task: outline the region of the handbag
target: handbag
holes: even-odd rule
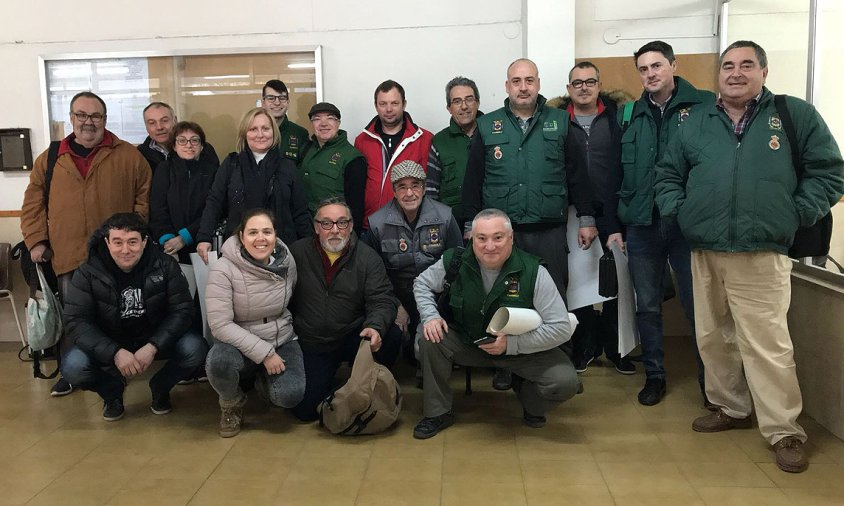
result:
[[[612,298],[618,296],[618,280],[615,260],[612,251],[607,251],[599,260],[599,273],[598,292],[600,296],[607,298]]]
[[[32,298],[28,300],[26,311],[27,329],[27,341],[29,348],[33,351],[43,351],[56,345],[60,340],[63,328],[62,323],[62,308],[55,293],[51,289],[46,279],[41,265],[36,263],[36,269],[42,294],[42,298]]]

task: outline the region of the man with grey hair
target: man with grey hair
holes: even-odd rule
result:
[[[698,348],[705,367],[707,396],[718,410],[693,421],[692,429],[700,433],[752,427],[751,413],[755,407],[760,433],[774,448],[777,466],[785,472],[802,472],[809,465],[803,449],[806,433],[796,420],[803,407],[786,315],[791,299],[791,262],[787,255],[798,227],[809,227],[825,216],[844,193],[844,160],[827,126],[813,106],[798,98],[772,94],[764,85],[768,72],[765,50],[752,41],[735,41],[721,55],[718,81],[720,96],[714,105],[686,121],[656,168],[656,201],[664,220],[676,220],[692,249],[691,260]]]
[[[446,85],[446,105],[451,117],[449,126],[434,135],[429,155],[427,173],[427,194],[451,207],[454,217],[462,229],[465,219],[462,202],[463,182],[468,158],[470,141],[475,131],[478,117],[484,114],[479,111],[480,101],[479,93],[476,83],[468,78],[459,76],[450,80]]]
[[[143,110],[143,117],[148,136],[137,148],[148,162],[153,173],[161,162],[165,161],[170,155],[173,148],[170,137],[173,129],[177,122],[177,118],[172,107],[166,103],[158,101],[150,103]],[[205,142],[199,158],[208,161],[215,166],[219,166],[219,158],[210,142]]]
[[[442,258],[417,277],[414,284],[414,293],[422,322],[424,339],[420,341],[420,355],[422,363],[424,416],[412,433],[416,439],[427,439],[453,424],[452,394],[448,381],[454,364],[478,367],[498,367],[512,371],[514,390],[523,408],[523,423],[536,429],[545,425],[547,412],[551,406],[575,396],[579,383],[573,364],[559,346],[569,340],[574,329],[562,298],[546,268],[540,265],[540,259],[513,246],[513,228],[508,214],[496,209],[487,209],[477,213],[472,223],[470,247],[457,258],[459,266],[449,288],[450,316],[441,314],[436,300],[445,287],[447,269],[451,269],[457,250],[447,250]],[[491,318],[502,307],[535,309],[541,320],[535,329],[516,335],[509,335],[488,328]]]

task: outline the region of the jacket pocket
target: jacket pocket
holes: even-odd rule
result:
[[[629,134],[631,135],[626,135],[622,138],[621,149],[621,163],[624,165],[635,164],[636,160],[636,151],[635,134]]]
[[[729,215],[729,209],[724,209],[720,206],[714,205],[712,198],[712,193],[716,186],[712,183],[704,183],[695,187],[687,186],[686,199],[678,211],[677,220],[683,234],[691,243],[710,243],[720,234],[725,234],[729,223],[719,224],[724,219],[719,219],[718,215],[725,216]]]
[[[785,184],[779,181],[762,179],[757,182],[755,198],[755,209],[752,236],[753,240],[758,243],[772,243],[784,245],[791,244],[794,235],[800,223],[799,215],[793,199]]]
[[[511,187],[507,186],[489,186],[484,188],[483,197],[484,207],[502,209],[509,209],[508,203]]]
[[[558,161],[563,159],[563,149],[562,144],[560,141],[560,137],[559,132],[555,131],[550,132],[543,132],[545,157],[548,160]]]
[[[565,187],[561,184],[543,184],[541,187],[541,196],[540,217],[543,219],[557,219],[565,215],[566,211],[566,192]]]

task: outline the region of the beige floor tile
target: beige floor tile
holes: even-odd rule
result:
[[[274,504],[287,504],[277,493],[278,483],[267,479],[219,479],[209,478],[199,489],[188,504],[199,506],[224,506],[239,505],[258,506]]]
[[[292,481],[302,480],[306,481],[310,479],[316,483],[323,483],[325,478],[330,476],[332,483],[336,480],[345,482],[360,481],[364,476],[370,460],[368,457],[328,458],[322,455],[310,454],[304,451],[295,462],[288,475],[287,480]]]
[[[645,490],[656,491],[684,490],[692,485],[682,474],[677,464],[671,463],[634,463],[600,462],[598,464],[604,479],[614,496],[616,488],[627,490],[639,487]]]
[[[282,483],[275,493],[275,504],[311,506],[339,506],[354,505],[360,489],[367,485],[358,478],[350,480],[341,477],[337,478],[332,475],[324,475],[331,476],[330,485],[323,479],[316,479],[313,475],[303,479],[299,478],[291,479],[290,477]]]
[[[413,458],[383,458],[371,457],[363,481],[374,483],[384,481],[404,481],[439,482],[442,478],[443,462],[442,458],[437,459],[421,460]]]
[[[533,461],[529,460],[522,460],[521,466],[524,483],[529,488],[540,489],[546,485],[555,485],[563,487],[568,484],[593,485],[603,486],[605,481],[597,464],[593,462],[571,462],[548,460]]]
[[[178,478],[164,479],[147,477],[138,475],[129,479],[107,502],[107,506],[147,506],[151,505],[162,506],[179,506],[187,504],[204,482],[205,478],[182,479]]]
[[[782,491],[788,498],[790,504],[796,504],[802,506],[840,506],[844,501],[844,497],[840,489],[819,488],[783,488]]]
[[[439,479],[435,481],[416,481],[412,480],[400,481],[387,481],[379,482],[365,480],[358,492],[355,504],[361,506],[438,506],[441,500],[442,488]]]
[[[652,506],[656,505],[665,506],[704,506],[705,504],[695,489],[689,486],[682,486],[652,490],[646,486],[641,485],[637,486],[622,486],[610,487],[610,492],[617,506]]]
[[[158,478],[163,479],[176,477],[187,478],[200,478],[209,476],[218,466],[223,458],[223,455],[212,457],[205,453],[197,452],[189,453],[164,453],[153,456],[141,470],[141,474],[150,478]]]
[[[47,459],[41,456],[21,455],[4,459],[0,466],[0,503],[13,504],[20,504],[30,499],[40,492],[63,474],[74,467],[80,460],[80,456],[59,453]]]
[[[844,467],[833,464],[821,464],[811,463],[806,471],[799,473],[790,473],[784,472],[778,469],[775,463],[768,464],[757,464],[779,488],[805,488],[821,490],[826,489],[839,491],[844,500]]]
[[[289,458],[277,455],[267,455],[256,451],[253,455],[233,456],[226,456],[213,471],[210,476],[216,480],[252,479],[260,477],[279,483],[285,479],[295,464],[297,457]]]
[[[788,506],[792,504],[786,497],[780,489],[774,488],[748,488],[727,486],[729,487],[697,487],[698,493],[703,499],[707,506]]]
[[[766,487],[774,487],[775,485],[755,463],[748,462],[740,463],[718,462],[702,462],[696,463],[684,462],[678,464],[681,471],[688,481],[695,487],[747,487],[751,488]]]
[[[511,458],[503,460],[490,460],[474,458],[470,456],[456,457],[446,455],[443,461],[443,481],[447,482],[484,484],[492,481],[509,484],[522,484],[521,467],[517,458]],[[494,481],[490,476],[494,473]]]
[[[751,459],[739,444],[738,444],[725,433],[704,434],[692,432],[690,428],[687,432],[681,434],[673,433],[662,433],[657,436],[665,445],[675,462],[717,462],[750,463]]]
[[[672,462],[674,458],[666,445],[655,434],[644,434],[632,433],[625,435],[620,434],[611,436],[606,435],[597,441],[588,443],[589,448],[597,462]]]
[[[508,483],[502,483],[499,476],[494,476],[487,472],[486,478],[474,480],[459,479],[451,480],[444,480],[442,488],[442,506],[469,506],[473,505],[484,506],[512,506],[527,505],[524,485],[519,481]]]
[[[555,481],[547,483],[534,482],[526,484],[526,493],[528,504],[532,506],[552,506],[567,505],[590,506],[613,506],[615,503],[606,485],[602,483],[588,485],[579,483],[562,475]]]
[[[407,436],[403,440],[385,439],[380,438],[374,442],[371,458],[409,458],[421,460],[442,460],[444,452],[444,437],[437,437],[426,440],[417,440]]]
[[[121,459],[120,465],[116,465],[111,461],[103,461],[88,463],[79,463],[51,483],[34,497],[29,503],[35,505],[45,505],[68,504],[68,500],[73,504],[103,504],[123,487],[124,483],[137,474],[147,460],[143,457]]]

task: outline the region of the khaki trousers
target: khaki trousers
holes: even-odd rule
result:
[[[760,432],[771,445],[787,436],[794,436],[805,442],[806,433],[796,420],[802,410],[802,398],[797,378],[792,345],[787,323],[787,312],[790,304],[791,290],[790,278],[791,262],[786,256],[775,252],[730,253],[713,251],[692,251],[692,269],[697,343],[705,368],[706,393],[711,402],[721,407],[728,416],[739,418],[748,417],[755,406]]]

